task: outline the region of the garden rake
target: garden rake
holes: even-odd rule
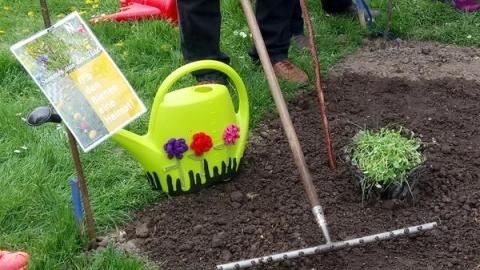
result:
[[[223,264],[217,265],[216,270],[222,270],[241,269],[280,261],[342,249],[395,238],[402,236],[414,235],[420,233],[431,230],[437,226],[436,222],[429,223],[381,233],[348,240],[333,242],[330,236],[325,216],[309,171],[297,136],[295,131],[284,99],[282,94],[271,63],[251,5],[250,0],[240,0],[250,29],[253,35],[254,42],[260,58],[273,97],[285,132],[297,167],[300,173],[301,178],[306,194],[311,205],[314,217],[324,236],[326,243],[321,245],[260,257]],[[308,15],[304,0],[300,0],[304,15]],[[309,28],[310,38],[310,46],[313,47],[313,31]],[[307,27],[311,27],[310,17],[304,17],[307,22]]]

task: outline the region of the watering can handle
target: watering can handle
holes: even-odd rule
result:
[[[162,103],[165,95],[179,79],[192,72],[201,70],[210,69],[216,70],[225,74],[230,78],[234,85],[239,98],[239,105],[237,115],[241,127],[248,127],[249,115],[248,97],[244,83],[236,71],[228,65],[222,62],[213,60],[200,60],[185,65],[177,69],[173,72],[163,81],[158,90],[152,107],[154,110],[159,107],[160,103]],[[152,111],[152,115],[156,115],[155,111]]]

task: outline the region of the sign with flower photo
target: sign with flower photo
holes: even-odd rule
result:
[[[124,76],[77,12],[67,16],[51,27],[32,36],[12,46],[11,50],[46,96],[75,137],[81,147],[85,151],[89,151],[116,132],[144,113],[146,108]]]

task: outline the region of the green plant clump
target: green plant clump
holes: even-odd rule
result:
[[[424,160],[421,151],[421,141],[413,136],[413,133],[407,137],[402,132],[401,128],[397,130],[384,128],[377,131],[361,131],[357,136],[355,142],[355,146],[352,158],[352,163],[360,169],[364,175],[362,183],[362,191],[364,196],[370,192],[372,188],[382,189],[387,187],[394,182],[401,184],[405,183],[409,184],[407,180],[409,172],[416,167],[423,163]]]

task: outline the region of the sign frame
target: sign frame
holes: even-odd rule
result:
[[[97,139],[92,143],[86,146],[82,142],[68,121],[63,121],[63,122],[71,132],[84,152],[88,152],[111,137],[118,131],[128,125],[146,112],[148,112],[144,104],[129,82],[108,53],[91,30],[88,25],[76,11],[71,13],[51,26],[11,46],[10,49],[17,59],[34,81],[35,83],[41,90],[55,110],[60,113],[60,110],[41,84],[37,80],[32,72],[32,70],[27,67],[24,62],[20,60],[19,55],[16,51],[27,44],[43,36],[48,34],[55,29],[63,25],[73,19],[78,19],[83,26],[88,34],[89,38],[91,38],[99,49],[97,57],[104,54],[109,62],[114,67],[113,71],[120,75],[121,78],[126,85],[131,91],[132,97],[136,99],[136,101],[140,107],[139,112],[132,116],[126,121],[122,122],[122,124],[116,127]],[[78,69],[94,60],[96,58],[91,58],[72,70]]]

